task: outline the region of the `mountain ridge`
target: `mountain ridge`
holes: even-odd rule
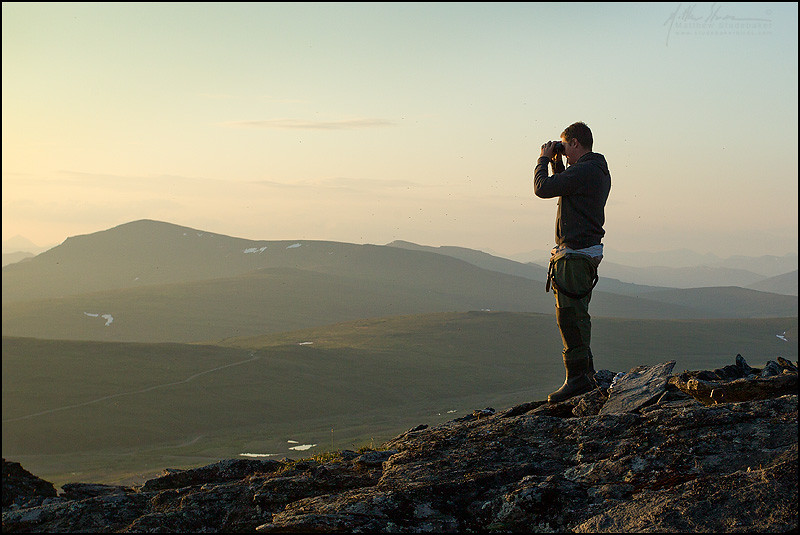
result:
[[[304,240],[258,241],[242,239],[151,220],[140,220],[100,232],[69,238],[65,243],[23,263],[3,267],[3,334],[55,339],[189,342],[302,328],[367,317],[449,311],[490,309],[553,314],[553,296],[544,291],[544,268],[522,264],[461,248],[448,248],[437,252],[414,246],[405,247]],[[630,285],[603,277],[593,295],[593,316],[660,318],[783,317],[797,315],[797,298],[740,288],[724,288],[687,291]]]
[[[755,283],[748,285],[747,288],[762,291],[787,295],[798,295],[798,269],[794,271],[759,281]]]
[[[761,290],[786,295],[797,295],[796,275],[792,285],[792,272],[768,276],[750,270],[728,266],[724,260],[712,265],[699,264],[690,266],[630,266],[612,262],[613,255],[608,255],[601,264],[598,290],[633,295],[673,288],[682,289],[713,286],[737,286]],[[498,257],[489,253],[458,247],[446,246],[434,247],[420,245],[401,240],[396,240],[386,245],[415,250],[423,250],[455,257],[489,269],[516,274],[537,280],[545,280],[547,260],[523,263],[519,260]],[[786,257],[731,257],[742,262],[756,263],[760,262],[781,261],[785,267],[796,266],[796,256],[786,255]]]
[[[647,291],[647,286],[681,288],[711,286],[739,286],[748,287],[763,280],[787,274],[797,269],[797,255],[749,257],[736,255],[724,260],[708,253],[704,255],[685,250],[668,251],[663,253],[623,253],[607,248],[607,257],[603,265],[603,275],[609,291],[631,294],[635,291]],[[549,253],[541,252],[539,263],[530,261],[531,255],[514,255],[506,257],[474,249],[452,246],[429,247],[402,240],[395,240],[385,246],[428,251],[463,259],[476,265],[491,269],[491,263],[497,271],[508,272],[508,268],[524,274],[523,266],[529,266],[528,272],[523,275],[536,280],[543,279]],[[150,219],[143,219],[122,224],[107,230],[67,238],[62,244],[110,232],[123,233],[127,230],[164,229],[172,228],[188,235],[205,235],[255,244],[267,240],[249,240]],[[784,284],[764,288],[775,293],[798,294],[791,285],[787,291]],[[676,254],[684,261],[658,263],[657,259],[666,259]],[[345,243],[320,240],[294,240],[295,242],[324,243]],[[635,259],[629,264],[619,263],[626,258]],[[636,258],[652,258],[652,262],[648,263]],[[279,240],[274,243],[287,242],[291,240]],[[40,248],[35,252],[41,252],[47,248]],[[536,273],[530,273],[531,265]]]

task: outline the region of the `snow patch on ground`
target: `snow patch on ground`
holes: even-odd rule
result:
[[[288,448],[291,450],[300,451],[305,451],[313,447],[317,446],[317,444],[305,444],[301,445]]]
[[[106,320],[105,326],[107,327],[111,325],[111,324],[114,320],[113,316],[109,314],[103,314],[84,312],[85,315],[91,317],[100,317]]]

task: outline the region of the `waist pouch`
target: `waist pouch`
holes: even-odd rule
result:
[[[562,294],[572,299],[580,300],[590,294],[598,282],[599,278],[598,273],[598,264],[592,258],[582,254],[567,254],[556,259],[551,256],[546,283],[546,292],[549,292],[551,285],[555,292]],[[592,269],[592,282],[590,287],[586,292],[580,293],[574,293],[567,290],[558,285],[555,279],[554,272],[555,263],[562,258],[567,259],[580,259],[588,263]]]

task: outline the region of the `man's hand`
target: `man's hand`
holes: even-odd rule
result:
[[[550,160],[553,160],[556,154],[555,149],[556,141],[549,141],[542,145],[540,157],[546,157]]]

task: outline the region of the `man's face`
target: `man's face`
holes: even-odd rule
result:
[[[567,164],[573,164],[577,160],[576,156],[578,152],[577,145],[577,140],[575,139],[568,141],[565,136],[561,135],[561,139],[564,146],[564,154],[567,159]]]

